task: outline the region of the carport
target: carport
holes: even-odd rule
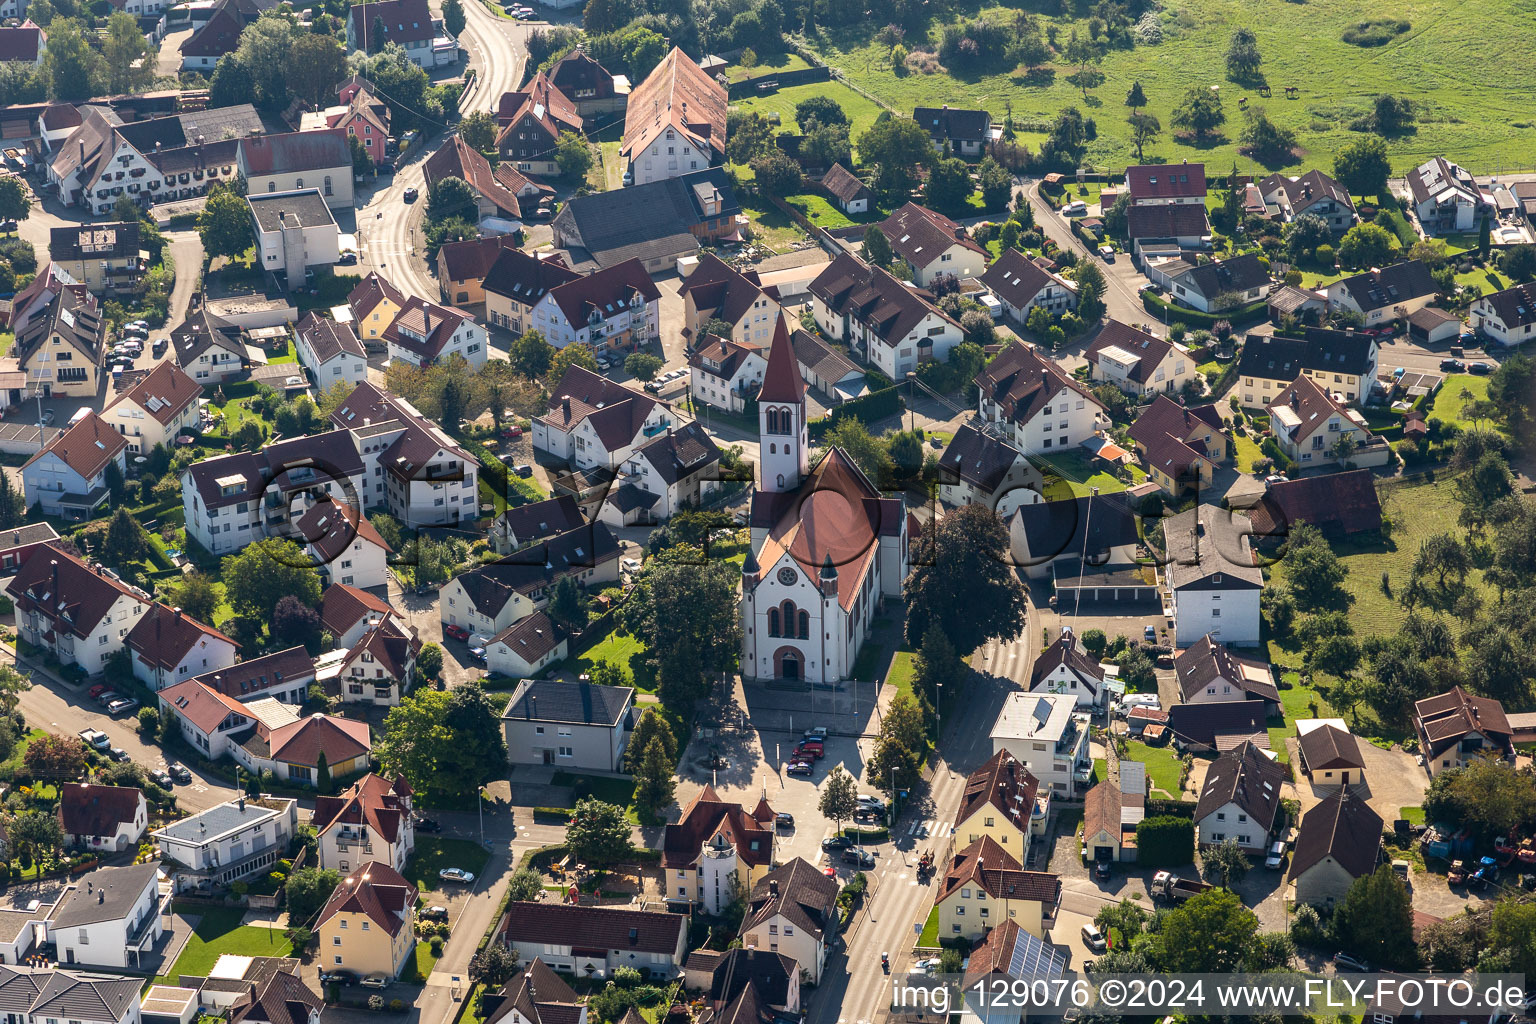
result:
[[[1155,583],[1148,580],[1149,571],[1139,567],[1108,566],[1102,567],[1084,566],[1081,572],[1073,571],[1069,562],[1067,569],[1060,568],[1061,563],[1052,563],[1056,596],[1056,609],[1061,610],[1075,606],[1079,602],[1084,604],[1107,603],[1157,604],[1158,590]]]

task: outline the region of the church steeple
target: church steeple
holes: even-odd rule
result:
[[[761,388],[758,396],[760,433],[760,490],[772,492],[794,491],[809,471],[805,384],[790,340],[789,329],[781,312],[777,320]]]
[[[805,384],[798,367],[785,320],[782,312],[777,319],[763,380],[758,397],[758,402],[773,402],[802,404],[805,396]]]

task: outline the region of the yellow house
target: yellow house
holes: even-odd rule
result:
[[[319,939],[323,969],[344,968],[365,976],[380,974],[395,979],[414,952],[413,909],[419,895],[417,887],[406,880],[390,866],[377,862],[368,862],[360,866],[340,882],[317,919],[316,929]]]
[[[973,942],[982,938],[992,929],[1010,921],[1033,936],[1044,937],[1044,919],[1059,900],[1061,882],[1055,874],[1022,870],[1019,863],[988,836],[983,836],[956,854],[941,881],[935,904],[939,912],[939,934],[942,939],[964,938]]]
[[[353,325],[359,338],[366,344],[372,342],[378,345],[385,345],[382,335],[394,321],[405,304],[405,297],[394,285],[376,272],[371,272],[348,294],[347,303],[353,319]]]
[[[698,904],[706,913],[717,914],[738,897],[752,893],[773,867],[776,815],[763,796],[750,814],[742,805],[723,801],[709,784],[705,786],[685,811],[679,822],[664,826],[661,861],[666,881],[665,897],[670,904]]]
[[[1211,483],[1215,467],[1227,458],[1227,437],[1222,433],[1223,422],[1219,409],[1211,404],[1188,407],[1165,395],[1159,395],[1130,428],[1128,433],[1153,482],[1174,496],[1197,484],[1203,488]]]
[[[1027,859],[1032,819],[1040,784],[1022,763],[1005,751],[1000,751],[968,777],[962,802],[955,820],[954,836],[957,845],[967,846],[987,836],[1020,862]]]

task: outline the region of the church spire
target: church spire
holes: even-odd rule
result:
[[[804,400],[805,386],[789,336],[789,331],[782,312],[777,319],[763,380],[758,397],[758,402],[800,403]]]

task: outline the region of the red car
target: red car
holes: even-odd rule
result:
[[[93,699],[97,698],[109,688],[106,684],[96,684],[89,689],[88,696]]]
[[[444,625],[443,630],[445,635],[450,638],[458,640],[467,640],[470,635],[469,631],[464,627],[456,625]]]
[[[803,743],[794,750],[797,757],[819,760],[824,757],[824,749],[821,744]]]

